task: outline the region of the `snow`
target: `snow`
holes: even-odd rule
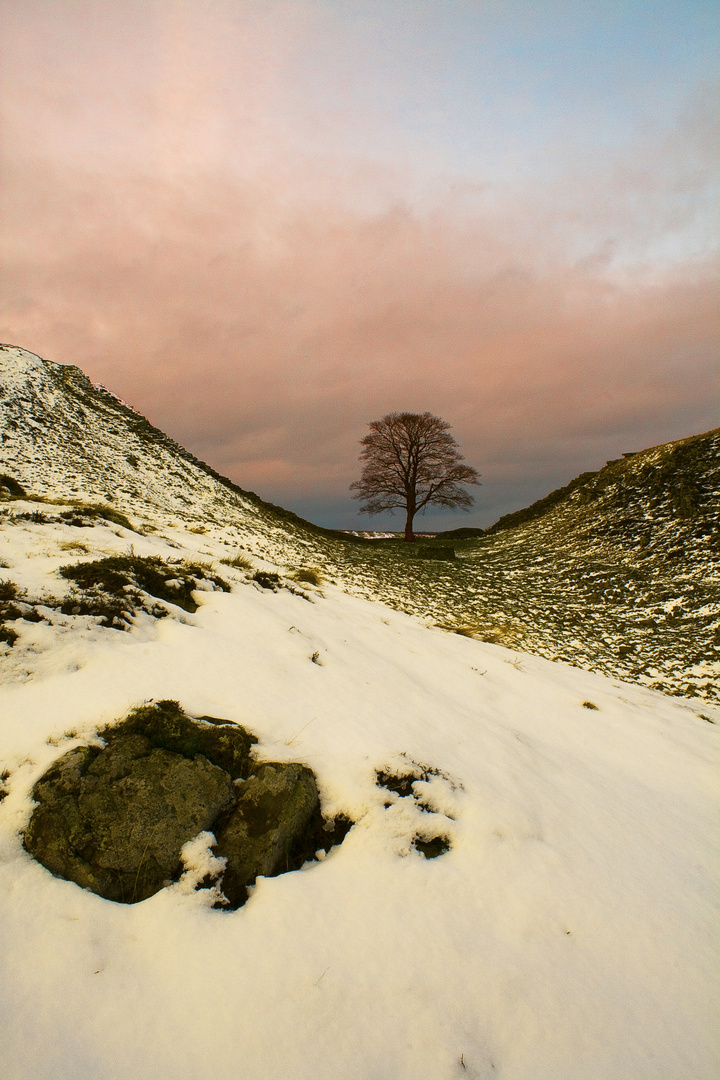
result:
[[[45,362],[38,356],[26,350],[3,344],[0,348],[0,383],[6,390],[14,390],[23,389],[30,384],[36,375],[41,375],[45,367]]]
[[[717,748],[720,708],[707,700],[663,696],[655,690],[444,631],[428,623],[497,629],[526,622],[533,650],[600,665],[594,637],[618,646],[632,640],[630,618],[602,623],[610,601],[588,613],[574,566],[588,551],[554,549],[543,564],[568,575],[568,593],[542,592],[544,579],[530,576],[530,557],[549,552],[508,531],[482,557],[459,560],[452,574],[416,566],[416,595],[408,594],[408,571],[289,524],[243,493],[229,489],[110,395],[101,395],[76,368],[60,368],[11,346],[0,347],[0,383],[4,389],[2,467],[37,496],[115,503],[143,533],[101,520],[75,527],[58,516],[71,505],[16,499],[0,515],[0,578],[16,584],[18,610],[43,620],[14,619],[15,646],[0,645],[0,869],[0,1067],[6,1080],[403,1080],[467,1077],[512,1080],[715,1080],[720,1075]],[[326,815],[345,814],[356,822],[341,845],[297,872],[258,881],[246,906],[232,913],[211,908],[218,892],[194,886],[221,871],[209,832],[187,840],[182,879],[139,905],[117,905],[52,876],[21,847],[34,783],[51,762],[145,700],[176,698],[189,714],[229,718],[255,732],[261,759],[305,762],[314,769]],[[129,617],[130,632],[103,628],[98,618],[58,610],[71,585],[57,573],[65,564],[119,554],[206,563],[233,588],[226,594],[199,577],[194,615],[170,605],[166,619],[141,611]],[[646,675],[685,690],[688,652],[673,654],[661,634],[660,613],[717,615],[715,600],[666,567],[658,547],[659,585],[633,607],[656,620]],[[407,772],[415,765],[427,770],[408,799],[377,786],[377,772]],[[557,633],[543,617],[574,605],[584,618]],[[692,573],[714,582],[716,558],[696,545]],[[439,858],[425,859],[413,841],[441,836],[451,845]],[[290,580],[287,573],[313,564],[321,568],[321,587]],[[274,593],[251,579],[255,568],[278,574],[284,586]],[[709,696],[717,662],[711,658],[693,667]],[[613,567],[602,553],[588,571],[601,584]],[[377,602],[379,597],[425,616],[420,619]],[[221,563],[241,552],[253,568]],[[526,591],[508,594],[508,579],[526,581]],[[677,541],[679,524],[668,519],[667,535]]]
[[[225,870],[227,858],[215,856],[212,850],[216,843],[215,835],[211,832],[203,831],[183,845],[180,854],[184,870],[176,885],[170,887],[184,896],[192,896],[195,902],[205,907],[211,907],[216,904],[228,903],[217,883],[218,878]],[[209,888],[198,888],[207,876],[216,882]]]
[[[210,557],[217,557],[217,541],[234,548],[240,541],[245,555],[287,567],[317,566],[349,593],[388,604],[440,625],[463,627],[477,637],[630,681],[651,684],[654,690],[720,702],[720,624],[715,613],[720,585],[720,562],[711,538],[720,528],[720,430],[641,452],[587,481],[598,499],[561,502],[541,518],[471,541],[460,541],[452,564],[424,560],[423,567],[401,555],[396,544],[353,544],[289,517],[221,478],[109,392],[92,384],[77,367],[53,364],[12,346],[0,346],[0,469],[38,497],[110,504],[140,530],[159,529],[168,544],[177,530],[188,529],[211,539]],[[678,516],[675,495],[689,484],[687,492],[702,496],[697,514]],[[665,480],[660,484],[650,476],[661,463]],[[679,600],[673,611],[662,608],[669,596]],[[137,534],[124,534],[129,546]]]
[[[51,624],[14,622],[21,639],[0,660],[8,673],[0,689],[0,743],[8,793],[0,804],[0,1040],[6,1080],[158,1080],[338,1080],[485,1077],[531,1080],[715,1080],[720,1062],[715,1022],[718,1001],[717,706],[685,700],[426,626],[420,620],[324,584],[301,595],[257,588],[247,573],[214,563],[233,592],[197,591],[198,612],[157,621],[143,614],[129,633],[100,628],[90,617],[56,617]],[[210,833],[194,838],[184,848],[185,874],[178,884],[133,907],[110,903],[46,872],[21,846],[34,782],[54,759],[145,699],[176,698],[191,715],[225,716],[257,734],[259,757],[306,762],[315,771],[324,808],[357,821],[341,846],[297,872],[258,881],[246,906],[231,913],[211,909],[212,893],[194,892],[194,884],[217,867]],[[3,572],[34,595],[60,596],[67,585],[55,571],[69,561],[127,551],[131,535],[121,528],[15,523],[2,530]],[[217,559],[228,547],[163,523],[163,536],[131,536],[135,554]],[[427,809],[376,786],[376,772],[410,763],[437,769],[415,788]],[[411,841],[445,835],[451,850],[426,860]],[[90,556],[60,549],[71,542],[84,543]]]

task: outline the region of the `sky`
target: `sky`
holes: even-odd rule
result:
[[[483,475],[472,512],[428,512],[418,529],[483,526],[619,454],[705,431],[720,424],[717,350],[717,10],[714,2],[659,0],[279,0],[0,0],[0,27],[5,49],[0,82],[0,209],[2,227],[0,340],[83,369],[233,481],[320,524],[348,528],[401,528],[401,516],[361,517],[347,487],[359,474],[359,443],[370,422],[391,411],[433,412],[449,422],[467,461]]]

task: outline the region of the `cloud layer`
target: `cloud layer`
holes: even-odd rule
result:
[[[302,43],[319,29],[312,5],[289,4],[275,23],[262,17],[261,5],[158,4],[111,6],[116,36],[100,62],[91,45],[109,41],[108,17],[81,33],[77,20],[66,19],[67,63],[42,78],[25,70],[30,30],[49,25],[37,4],[11,10],[20,86],[5,84],[3,308],[0,338],[60,362],[78,364],[215,467],[263,496],[330,524],[356,524],[346,485],[357,475],[357,444],[367,422],[392,410],[432,411],[449,420],[469,462],[484,473],[478,508],[466,521],[484,524],[610,456],[709,428],[718,422],[712,390],[717,373],[716,272],[703,236],[712,170],[707,145],[712,119],[702,87],[686,99],[673,124],[611,148],[603,158],[573,160],[570,147],[556,149],[553,174],[534,181],[461,176],[427,169],[406,145],[396,156],[368,152],[368,138],[378,116],[370,113],[353,149],[337,137],[337,116],[312,120],[312,93],[280,109],[285,85],[300,86]],[[190,31],[209,12],[216,21],[208,48],[192,51]],[[242,78],[212,64],[224,50],[221,29],[228,31]],[[36,61],[57,56],[60,44],[48,33],[35,36]],[[71,4],[76,16],[97,7]]]

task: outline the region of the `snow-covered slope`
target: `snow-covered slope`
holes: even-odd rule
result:
[[[347,590],[396,598],[414,570],[421,596],[440,581],[447,597],[468,581],[481,547],[458,567],[427,567],[314,532],[218,480],[159,436],[127,447],[121,436],[132,420],[92,389],[76,444],[61,429],[74,396],[63,389],[65,377],[83,388],[82,375],[61,372],[51,404],[45,368],[26,362],[7,383],[3,471],[54,502],[12,498],[0,525],[0,607],[17,640],[0,655],[0,1036],[2,1075],[10,1080],[258,1080],[396,1080],[494,1077],[519,1080],[716,1080],[720,1063],[715,1017],[718,1003],[717,708],[442,630]],[[53,760],[144,700],[177,699],[189,713],[237,720],[258,735],[261,758],[305,762],[314,769],[326,814],[344,814],[356,822],[340,847],[299,871],[259,881],[247,905],[231,914],[215,910],[183,881],[132,907],[110,903],[46,872],[21,846],[35,781]],[[166,569],[165,585],[195,579],[194,603],[184,608],[143,588],[143,559]],[[119,559],[129,581],[116,595],[71,574]],[[426,776],[405,797],[379,784],[377,775],[420,768]],[[415,841],[445,837],[448,852],[426,860]],[[323,581],[299,581],[298,569],[322,562]],[[88,445],[86,431],[107,422],[118,431]],[[124,494],[125,480],[142,467],[143,482]],[[188,488],[198,494],[192,508],[175,499]],[[113,496],[112,509],[86,505]]]
[[[502,518],[483,540],[467,547],[468,559],[481,560],[501,574],[507,589],[505,611],[516,611],[509,621],[522,647],[532,647],[520,628],[528,624],[543,628],[547,643],[534,648],[543,655],[574,662],[676,694],[701,694],[720,701],[720,434],[718,430],[625,456],[595,473],[587,473],[525,510]]]
[[[109,502],[132,515],[134,522],[154,524],[159,512],[163,521],[174,519],[188,526],[228,524],[242,532],[245,541],[259,550],[269,543],[278,550],[293,551],[303,548],[302,526],[306,523],[272,507],[218,475],[108,391],[91,383],[78,367],[50,363],[26,351],[10,346],[0,346],[0,467],[34,494],[47,497]]]
[[[1,736],[7,796],[0,804],[0,933],[3,1075],[15,1080],[256,1077],[332,1078],[505,1077],[515,1080],[712,1079],[718,1064],[713,1018],[717,973],[715,752],[720,711],[423,626],[415,619],[329,588],[307,587],[307,596],[259,588],[246,571],[224,567],[234,591],[196,593],[198,612],[155,622],[145,615],[132,632],[29,623],[36,668],[32,677],[19,670],[0,693]],[[357,821],[342,846],[302,871],[259,882],[247,906],[232,914],[214,911],[176,885],[134,908],[113,904],[53,877],[21,849],[33,782],[57,755],[147,698],[177,698],[192,714],[226,716],[256,732],[263,758],[305,761],[316,771],[325,808]],[[127,538],[103,527],[31,523],[4,552],[37,590],[63,556],[59,544],[80,541],[95,554],[126,550]],[[402,771],[413,761],[438,770],[420,790],[425,808],[376,786],[376,771]],[[451,851],[431,861],[412,848],[413,836],[448,837]],[[190,533],[182,548],[143,538],[141,552],[199,557]]]
[[[613,462],[596,474],[587,474],[533,507],[498,523],[499,529],[477,539],[453,540],[459,558],[453,563],[418,562],[403,544],[364,544],[315,527],[241,489],[195,458],[108,392],[91,384],[78,368],[58,366],[9,345],[0,347],[0,467],[31,492],[49,497],[112,503],[141,531],[178,527],[204,530],[210,555],[218,543],[238,548],[287,570],[315,564],[352,594],[381,601],[437,625],[681,695],[720,700],[720,431],[659,447]]]

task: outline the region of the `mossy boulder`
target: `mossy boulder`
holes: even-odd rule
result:
[[[319,809],[315,777],[307,766],[290,763],[254,763],[249,754],[255,738],[241,726],[212,718],[191,719],[176,702],[164,701],[136,708],[125,721],[100,731],[104,745],[76,747],[54,763],[34,786],[33,797],[37,803],[24,837],[25,848],[54,875],[73,881],[109,900],[126,903],[143,901],[182,874],[181,848],[200,833],[215,830],[220,854],[228,858],[222,888],[231,907],[239,907],[247,898],[247,887],[259,874],[270,876],[289,869],[288,855],[299,846]]]
[[[155,746],[192,758],[201,755],[228,772],[232,779],[249,775],[251,766],[250,753],[251,747],[258,739],[241,726],[211,717],[189,718],[176,701],[164,700],[136,708],[121,725],[122,733],[140,733]],[[118,727],[101,732],[104,738],[113,738]]]
[[[71,880],[109,900],[131,903],[150,897],[172,878],[180,863],[180,850],[185,842],[211,826],[218,814],[233,802],[233,786],[228,774],[199,755],[193,760],[153,746],[148,739],[136,734],[121,734],[103,750],[82,747],[67,754],[48,771],[32,792],[39,805],[33,814],[25,838],[25,847],[54,874]]]
[[[223,827],[217,833],[217,852],[228,860],[223,882],[223,892],[232,905],[241,902],[247,887],[258,875],[271,876],[290,868],[287,860],[293,847],[306,830],[318,805],[318,795],[314,774],[305,766],[293,763],[264,763],[257,766],[254,775],[243,781],[236,782],[237,798],[234,808]]]

